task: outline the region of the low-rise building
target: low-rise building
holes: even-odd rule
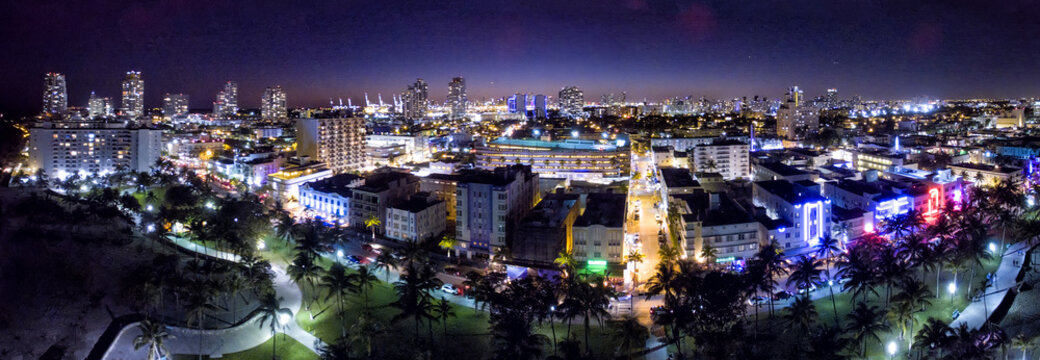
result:
[[[357,175],[346,173],[304,184],[299,187],[299,204],[316,216],[333,221],[337,221],[345,225],[349,225],[350,203],[352,196],[351,188],[363,184],[364,179]]]
[[[758,250],[762,242],[759,231],[759,223],[746,211],[724,193],[714,193],[698,192],[693,194],[687,194],[674,196],[681,213],[681,224],[680,243],[686,257],[693,258],[700,262],[712,261],[727,263],[752,257]],[[706,259],[702,256],[705,246],[710,246],[716,250],[716,259]]]
[[[282,170],[268,175],[268,183],[272,186],[274,197],[277,200],[288,202],[296,201],[300,197],[299,187],[303,184],[327,178],[333,175],[331,170],[326,168],[324,164],[319,162],[305,163],[298,161],[291,161],[289,166]]]
[[[784,180],[755,181],[752,186],[753,201],[755,206],[763,207],[769,219],[782,219],[791,223],[795,226],[785,230],[783,238],[777,239],[778,243],[785,249],[796,249],[816,245],[821,237],[830,232],[831,201],[820,195],[819,185],[815,184],[810,181],[801,181],[794,183]]]
[[[406,200],[419,191],[419,178],[408,173],[394,171],[380,170],[364,178],[364,185],[356,187],[352,190],[352,198],[350,202],[350,226],[365,231],[369,231],[366,221],[372,219],[378,220],[378,225],[374,226],[374,231],[381,234],[385,234],[387,222],[386,216],[388,208]]]
[[[552,193],[546,196],[521,220],[515,231],[510,248],[514,260],[531,265],[551,266],[560,252],[571,251],[573,242],[573,225],[575,220],[581,212],[581,195]]]
[[[386,217],[387,221],[386,234],[390,238],[403,241],[416,241],[420,242],[441,235],[446,230],[445,207],[445,202],[437,199],[428,194],[419,192],[408,200],[388,207]]]
[[[585,263],[589,260],[604,260],[612,264],[621,264],[628,252],[629,245],[625,241],[626,194],[598,193],[590,193],[586,195],[584,211],[573,223],[573,246],[571,250],[574,258],[579,263]]]
[[[949,165],[950,170],[955,174],[960,176],[969,181],[973,181],[977,185],[990,185],[995,184],[1001,181],[1020,181],[1022,178],[1022,169],[1015,167],[968,163],[958,163]]]
[[[662,167],[658,169],[662,186],[662,192],[669,195],[686,194],[692,193],[696,190],[701,189],[700,183],[694,179],[690,170],[688,169],[666,167]]]

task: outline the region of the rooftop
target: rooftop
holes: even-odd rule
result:
[[[754,185],[759,187],[768,192],[779,197],[790,204],[800,204],[815,201],[825,201],[826,199],[817,192],[799,185],[783,180],[771,180],[755,182]]]
[[[998,167],[991,165],[982,164],[966,163],[950,164],[950,168],[955,167],[976,170],[991,172],[997,172],[1001,173],[1008,174],[1020,171],[1022,169],[1015,167],[1004,166],[1002,167]]]
[[[546,196],[538,203],[522,221],[522,227],[558,227],[562,226],[569,213],[570,209],[574,207],[580,199],[580,195],[576,194],[566,194],[554,193]]]
[[[694,187],[700,186],[699,182],[693,179],[692,174],[688,169],[668,167],[661,167],[660,170],[662,176],[662,180],[667,187],[671,188]]]
[[[754,218],[734,201],[725,193],[712,193],[701,192],[693,194],[689,194],[673,195],[673,196],[686,202],[692,213],[682,215],[683,219],[688,222],[700,221],[703,226],[714,226],[747,223],[754,221]],[[715,209],[712,209],[712,196],[716,196],[718,203]]]
[[[784,177],[791,176],[805,175],[809,173],[791,166],[778,162],[766,162],[758,165]]]
[[[351,191],[350,186],[362,181],[362,177],[354,174],[344,173],[320,180],[308,183],[305,185],[318,192],[327,193],[335,193],[345,197],[351,197],[352,192]]]
[[[627,196],[624,194],[600,193],[589,193],[586,199],[586,207],[584,213],[575,220],[574,226],[580,226],[601,225],[615,228],[623,226],[625,218],[625,209]]]
[[[373,193],[385,191],[390,189],[390,183],[395,183],[403,179],[407,179],[407,182],[417,182],[418,178],[414,175],[408,173],[393,171],[388,171],[386,172],[377,172],[366,177],[365,178],[365,184],[356,188],[357,191],[374,192]]]
[[[391,208],[396,209],[404,210],[412,213],[416,213],[424,210],[443,202],[432,197],[427,193],[421,192],[414,195],[404,202],[391,206]]]

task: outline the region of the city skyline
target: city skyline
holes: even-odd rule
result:
[[[1037,10],[1022,3],[975,5],[968,2],[835,4],[819,1],[791,4],[626,0],[614,2],[471,4],[411,4],[405,3],[353,4],[319,3],[301,10],[288,4],[268,4],[247,8],[203,2],[156,3],[125,5],[102,3],[6,6],[8,18],[0,26],[11,37],[25,39],[0,45],[11,56],[0,61],[9,83],[0,92],[0,112],[31,113],[38,110],[42,74],[55,71],[67,76],[69,106],[85,106],[91,90],[104,97],[118,97],[120,76],[129,70],[141,71],[148,84],[145,107],[159,107],[164,93],[184,93],[199,99],[212,99],[225,81],[239,82],[243,108],[258,108],[264,88],[279,85],[292,95],[290,107],[327,105],[329,99],[349,98],[360,104],[365,94],[399,94],[418,77],[428,81],[431,99],[445,99],[452,76],[466,77],[470,100],[504,97],[517,92],[555,94],[565,86],[576,85],[592,99],[603,93],[628,92],[628,99],[655,101],[675,96],[722,98],[759,95],[779,99],[789,85],[799,85],[812,98],[832,88],[868,99],[1007,97],[1030,97],[1040,95],[1040,79],[1031,73],[1040,61],[1031,51],[1040,28],[1034,21]],[[42,33],[36,25],[45,18],[68,25]],[[312,20],[317,14],[327,15],[320,26]]]

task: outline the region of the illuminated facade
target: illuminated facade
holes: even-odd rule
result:
[[[450,112],[451,117],[454,119],[462,118],[466,115],[468,101],[467,96],[465,79],[461,77],[454,77],[449,84],[446,105]]]
[[[68,104],[67,97],[67,93],[65,75],[58,73],[46,73],[44,79],[43,110],[44,114],[61,115],[66,113]]]
[[[533,173],[529,166],[515,165],[495,169],[494,172],[481,172],[465,175],[459,178],[456,184],[456,238],[460,243],[460,250],[465,251],[470,257],[474,254],[492,254],[494,250],[505,246],[513,228],[540,199],[538,188],[538,174]]]
[[[144,105],[143,101],[144,83],[140,72],[134,71],[128,71],[122,83],[122,102],[121,107],[122,115],[133,119],[144,115]]]
[[[309,159],[324,162],[335,174],[361,169],[365,164],[365,134],[364,119],[357,117],[352,118],[304,119],[298,119],[296,123],[297,139],[297,155],[311,157]]]
[[[237,83],[232,81],[228,81],[222,90],[217,93],[216,98],[213,104],[213,115],[219,117],[231,117],[237,115],[238,108]]]
[[[619,179],[629,176],[630,166],[630,153],[628,147],[601,143],[589,140],[568,140],[557,142],[530,140],[499,139],[477,148],[476,160],[477,166],[487,169],[518,164],[530,165],[534,172],[544,177],[599,182],[608,182],[614,179]],[[617,140],[623,145],[624,140]]]
[[[405,92],[403,92],[401,97],[402,103],[402,112],[405,119],[410,120],[419,120],[425,117],[428,109],[428,86],[421,77],[414,83],[408,86]]]
[[[159,157],[162,149],[161,130],[117,128],[55,128],[44,123],[44,127],[31,128],[29,132],[29,163],[31,168],[43,170],[48,176],[62,178],[74,174],[100,174],[115,171],[117,167],[124,166],[133,171],[148,171]]]
[[[830,231],[831,201],[821,196],[819,187],[807,181],[801,181],[794,183],[782,180],[754,182],[752,188],[754,205],[765,207],[768,216],[772,219],[780,219],[793,224],[794,228],[784,230],[782,238],[776,238],[777,242],[786,249],[802,248],[808,246],[815,246],[821,237]]]
[[[163,115],[168,120],[177,117],[182,117],[187,115],[189,111],[189,96],[185,94],[172,94],[168,93],[164,95],[163,104]]]
[[[563,88],[558,95],[559,108],[561,115],[573,117],[579,116],[582,114],[584,105],[584,94],[577,86],[569,86]]]
[[[111,98],[98,96],[93,92],[91,92],[88,102],[88,117],[91,119],[95,119],[103,117],[110,117],[114,115],[113,103]]]
[[[279,86],[266,88],[262,96],[261,103],[261,115],[263,120],[272,120],[285,119],[287,116],[287,109],[286,92]]]

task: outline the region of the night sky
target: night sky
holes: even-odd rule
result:
[[[348,1],[236,2],[174,0],[107,2],[33,0],[0,2],[0,112],[39,111],[43,73],[51,71],[66,73],[71,106],[84,106],[91,90],[118,100],[121,77],[128,69],[142,70],[146,86],[146,107],[159,107],[162,92],[189,93],[192,108],[208,108],[224,80],[238,81],[241,107],[255,107],[265,86],[282,85],[288,92],[290,106],[326,105],[329,98],[349,97],[361,104],[364,92],[383,93],[386,101],[418,76],[430,83],[431,100],[443,102],[450,77],[461,75],[467,79],[470,98],[499,97],[515,92],[555,94],[564,85],[578,85],[590,100],[598,100],[601,93],[627,91],[629,100],[662,98],[680,95],[727,97],[747,95],[781,96],[788,85],[798,84],[812,97],[834,86],[844,95],[860,94],[867,99],[925,96],[936,98],[1040,96],[1040,5],[1027,1],[868,1],[864,0],[788,1],[523,0],[505,1]]]

